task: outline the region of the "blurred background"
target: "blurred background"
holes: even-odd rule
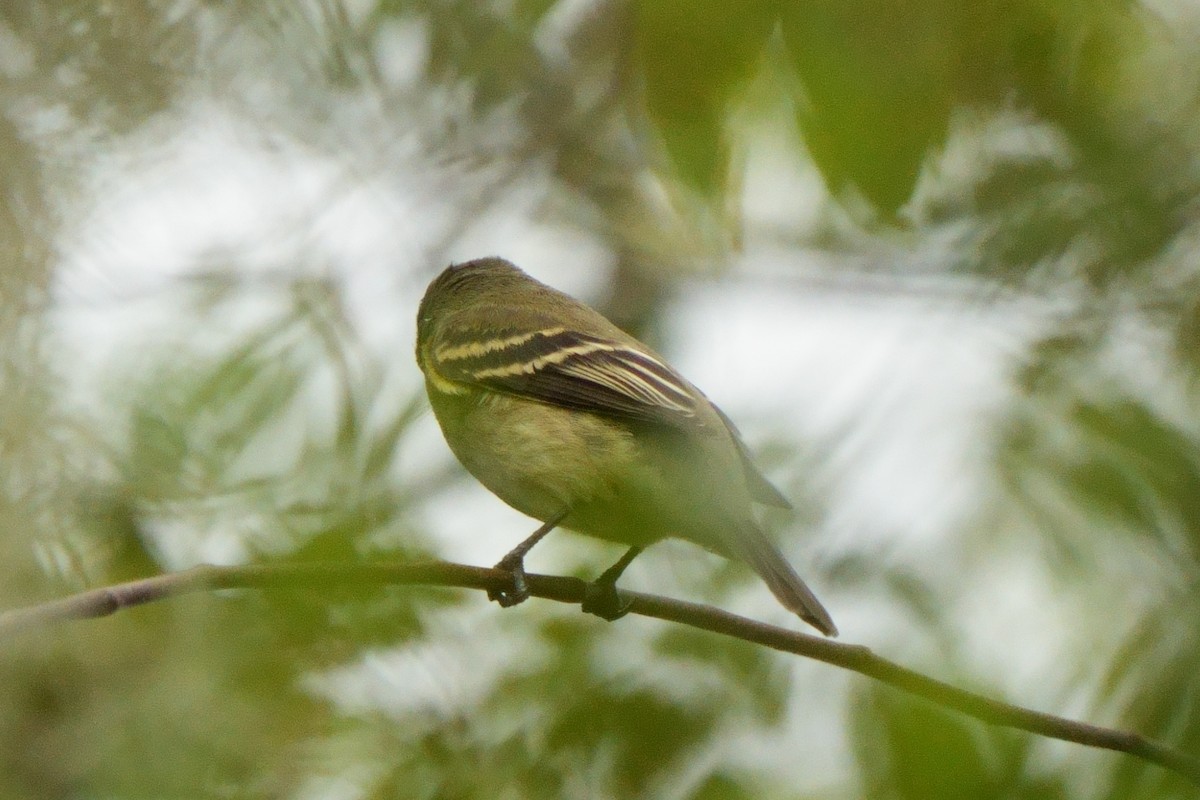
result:
[[[444,558],[489,566],[534,527],[464,475],[440,439],[412,355],[416,305],[428,281],[449,262],[496,253],[593,304],[661,350],[738,422],[763,468],[797,505],[766,522],[852,642],[954,683],[1020,704],[1161,738],[1184,752],[1200,752],[1200,216],[1200,4],[1186,0],[998,0],[986,3],[878,0],[318,0],[267,2],[17,0],[0,9],[0,607],[13,607],[191,564]],[[1194,798],[1181,779],[1131,758],[985,727],[823,665],[637,617],[611,624],[538,600],[503,613],[478,591],[331,586],[321,592],[226,592],[193,596],[10,638],[0,646],[0,796],[8,798],[680,798]],[[752,573],[684,543],[664,542],[638,560],[622,585],[710,603],[799,630]],[[621,549],[561,532],[533,552],[530,570],[593,577]]]

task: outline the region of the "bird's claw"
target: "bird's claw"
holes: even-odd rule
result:
[[[632,604],[632,600],[622,600],[614,582],[602,580],[587,583],[581,607],[581,611],[594,615],[611,622],[625,616],[629,611]]]
[[[522,559],[510,559],[506,557],[496,564],[494,568],[508,573],[508,580],[504,586],[488,589],[487,593],[489,600],[497,602],[500,606],[505,608],[517,605],[529,598],[529,591]]]

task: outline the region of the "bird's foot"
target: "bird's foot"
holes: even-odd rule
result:
[[[614,582],[603,578],[587,583],[581,607],[581,611],[594,615],[611,622],[625,616],[629,611],[632,604],[632,600],[622,599]]]
[[[488,589],[487,594],[489,599],[506,608],[517,605],[528,599],[529,593],[523,561],[521,557],[512,558],[510,554],[497,563],[494,568],[508,573],[508,579],[503,586]]]

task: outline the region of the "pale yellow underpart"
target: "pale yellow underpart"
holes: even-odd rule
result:
[[[435,355],[439,360],[448,361],[481,356],[491,352],[521,345],[540,335],[548,337],[563,333],[566,329],[562,327],[553,327],[547,329],[521,334],[506,338],[489,340],[481,342],[472,342],[455,346],[444,346],[437,348]]]

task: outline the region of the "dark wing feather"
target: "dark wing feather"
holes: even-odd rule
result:
[[[693,422],[698,402],[687,382],[656,357],[627,343],[585,334],[554,325],[539,330],[491,330],[485,338],[474,335],[440,341],[430,351],[438,375],[457,383],[477,386],[546,403],[591,412],[626,420],[658,423],[682,428]]]

